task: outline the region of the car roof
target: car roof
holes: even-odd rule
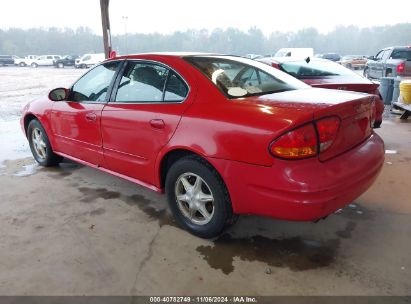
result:
[[[141,53],[122,55],[126,57],[127,57],[147,55],[152,55],[171,56],[177,57],[196,56],[200,56],[217,55],[221,56],[222,54],[211,53],[201,52],[150,52],[146,53]]]

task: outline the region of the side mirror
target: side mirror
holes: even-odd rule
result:
[[[49,99],[53,101],[61,101],[66,100],[68,96],[69,90],[65,88],[58,88],[51,90],[48,96]]]

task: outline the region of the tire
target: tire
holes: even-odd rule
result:
[[[20,67],[24,67],[27,65],[23,62],[22,62],[20,63],[19,64]]]
[[[352,69],[352,65],[351,64],[347,64],[346,67],[346,68],[351,69]]]
[[[233,222],[235,218],[232,211],[229,195],[225,185],[221,178],[215,169],[203,159],[197,156],[189,156],[181,159],[174,163],[170,168],[167,173],[165,185],[166,195],[172,212],[178,224],[191,233],[202,238],[214,238],[221,234],[225,227]],[[198,199],[200,195],[204,198],[202,200]]]
[[[47,135],[44,129],[41,124],[37,119],[33,119],[29,124],[27,130],[27,135],[31,151],[35,159],[40,165],[45,167],[54,166],[60,163],[64,159],[58,155],[53,152]]]
[[[33,68],[37,68],[38,66],[38,64],[34,63],[32,63],[31,66]]]
[[[57,66],[59,68],[64,68],[64,64],[62,63],[58,63]]]

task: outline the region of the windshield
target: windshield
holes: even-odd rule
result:
[[[304,78],[318,77],[333,76],[358,76],[357,74],[346,68],[336,63],[328,61],[312,60],[308,63],[303,60],[299,61],[285,62],[280,65],[281,69],[291,75],[299,79]]]
[[[276,69],[264,64],[244,58],[240,58],[228,56],[192,56],[183,58],[198,69],[210,80],[229,98],[235,98],[268,94],[310,87],[300,81]]]

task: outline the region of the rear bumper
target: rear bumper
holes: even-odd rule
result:
[[[294,161],[276,159],[272,167],[266,167],[218,159],[208,159],[224,178],[231,198],[234,214],[252,214],[289,220],[306,221],[315,220],[326,216],[356,199],[370,187],[377,177],[382,167],[384,160],[384,144],[382,140],[377,134],[374,134],[364,142],[347,152],[326,162],[321,162],[316,158]]]

